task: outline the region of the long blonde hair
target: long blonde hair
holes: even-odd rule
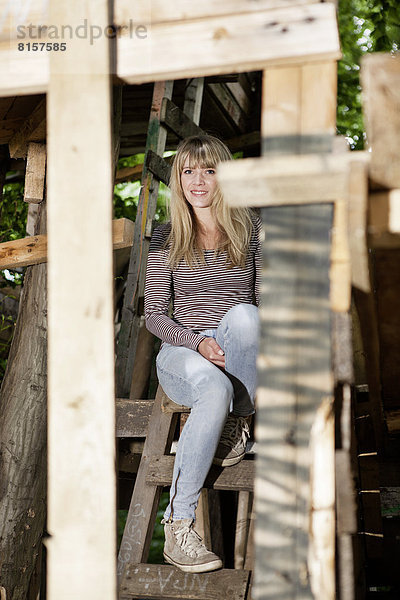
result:
[[[232,155],[226,145],[217,138],[209,135],[195,135],[182,140],[178,147],[173,162],[170,183],[171,194],[170,207],[171,231],[166,244],[170,247],[169,256],[169,263],[172,268],[176,267],[182,259],[191,267],[198,266],[205,263],[204,255],[200,250],[196,217],[190,204],[186,201],[181,184],[181,174],[186,161],[189,156],[191,167],[210,168],[215,169],[220,162],[232,159]],[[246,208],[234,208],[229,206],[224,202],[221,190],[218,186],[213,198],[212,209],[219,233],[220,238],[218,252],[227,251],[227,267],[244,266],[251,237],[252,228],[251,211]]]

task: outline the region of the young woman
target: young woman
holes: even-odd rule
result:
[[[222,562],[217,555],[207,550],[194,529],[195,511],[203,484],[212,463],[224,466],[236,464],[243,458],[249,433],[249,422],[253,413],[256,387],[256,361],[258,341],[258,316],[260,261],[260,219],[245,208],[231,208],[225,203],[216,179],[218,163],[232,158],[226,146],[214,136],[200,135],[184,139],[179,146],[172,166],[171,183],[170,222],[157,228],[151,240],[147,270],[145,296],[146,327],[163,341],[157,360],[157,372],[160,384],[168,396],[177,403],[190,407],[191,411],[178,442],[169,504],[164,515],[165,533],[164,558],[186,572],[204,572],[221,568]],[[168,313],[172,301],[172,317]]]

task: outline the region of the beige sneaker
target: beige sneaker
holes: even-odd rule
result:
[[[222,561],[218,556],[208,550],[203,543],[201,538],[193,528],[193,519],[184,519],[171,522],[163,520],[165,534],[164,557],[167,562],[177,567],[183,571],[191,573],[199,573],[216,570],[222,568]]]
[[[214,464],[225,467],[234,465],[241,461],[245,456],[246,444],[250,434],[249,426],[251,421],[252,415],[244,417],[235,415],[230,413],[225,424],[213,461]]]

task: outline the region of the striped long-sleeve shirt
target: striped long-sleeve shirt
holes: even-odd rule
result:
[[[147,328],[164,342],[178,346],[183,346],[196,350],[201,341],[206,337],[198,331],[217,327],[223,317],[230,308],[240,303],[259,304],[259,288],[261,265],[260,240],[261,220],[254,215],[252,233],[247,258],[244,268],[238,267],[228,268],[226,264],[226,252],[216,253],[212,250],[203,250],[207,264],[191,268],[183,261],[173,269],[168,265],[169,248],[165,245],[171,228],[170,223],[160,226],[154,231],[150,245],[147,268],[145,292],[145,315]],[[171,299],[173,304],[172,319],[168,314]]]

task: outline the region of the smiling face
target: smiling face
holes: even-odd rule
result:
[[[191,166],[189,156],[185,162],[181,174],[181,184],[184,195],[187,201],[194,209],[209,208],[212,204],[214,195],[217,188],[216,169],[208,167]]]

